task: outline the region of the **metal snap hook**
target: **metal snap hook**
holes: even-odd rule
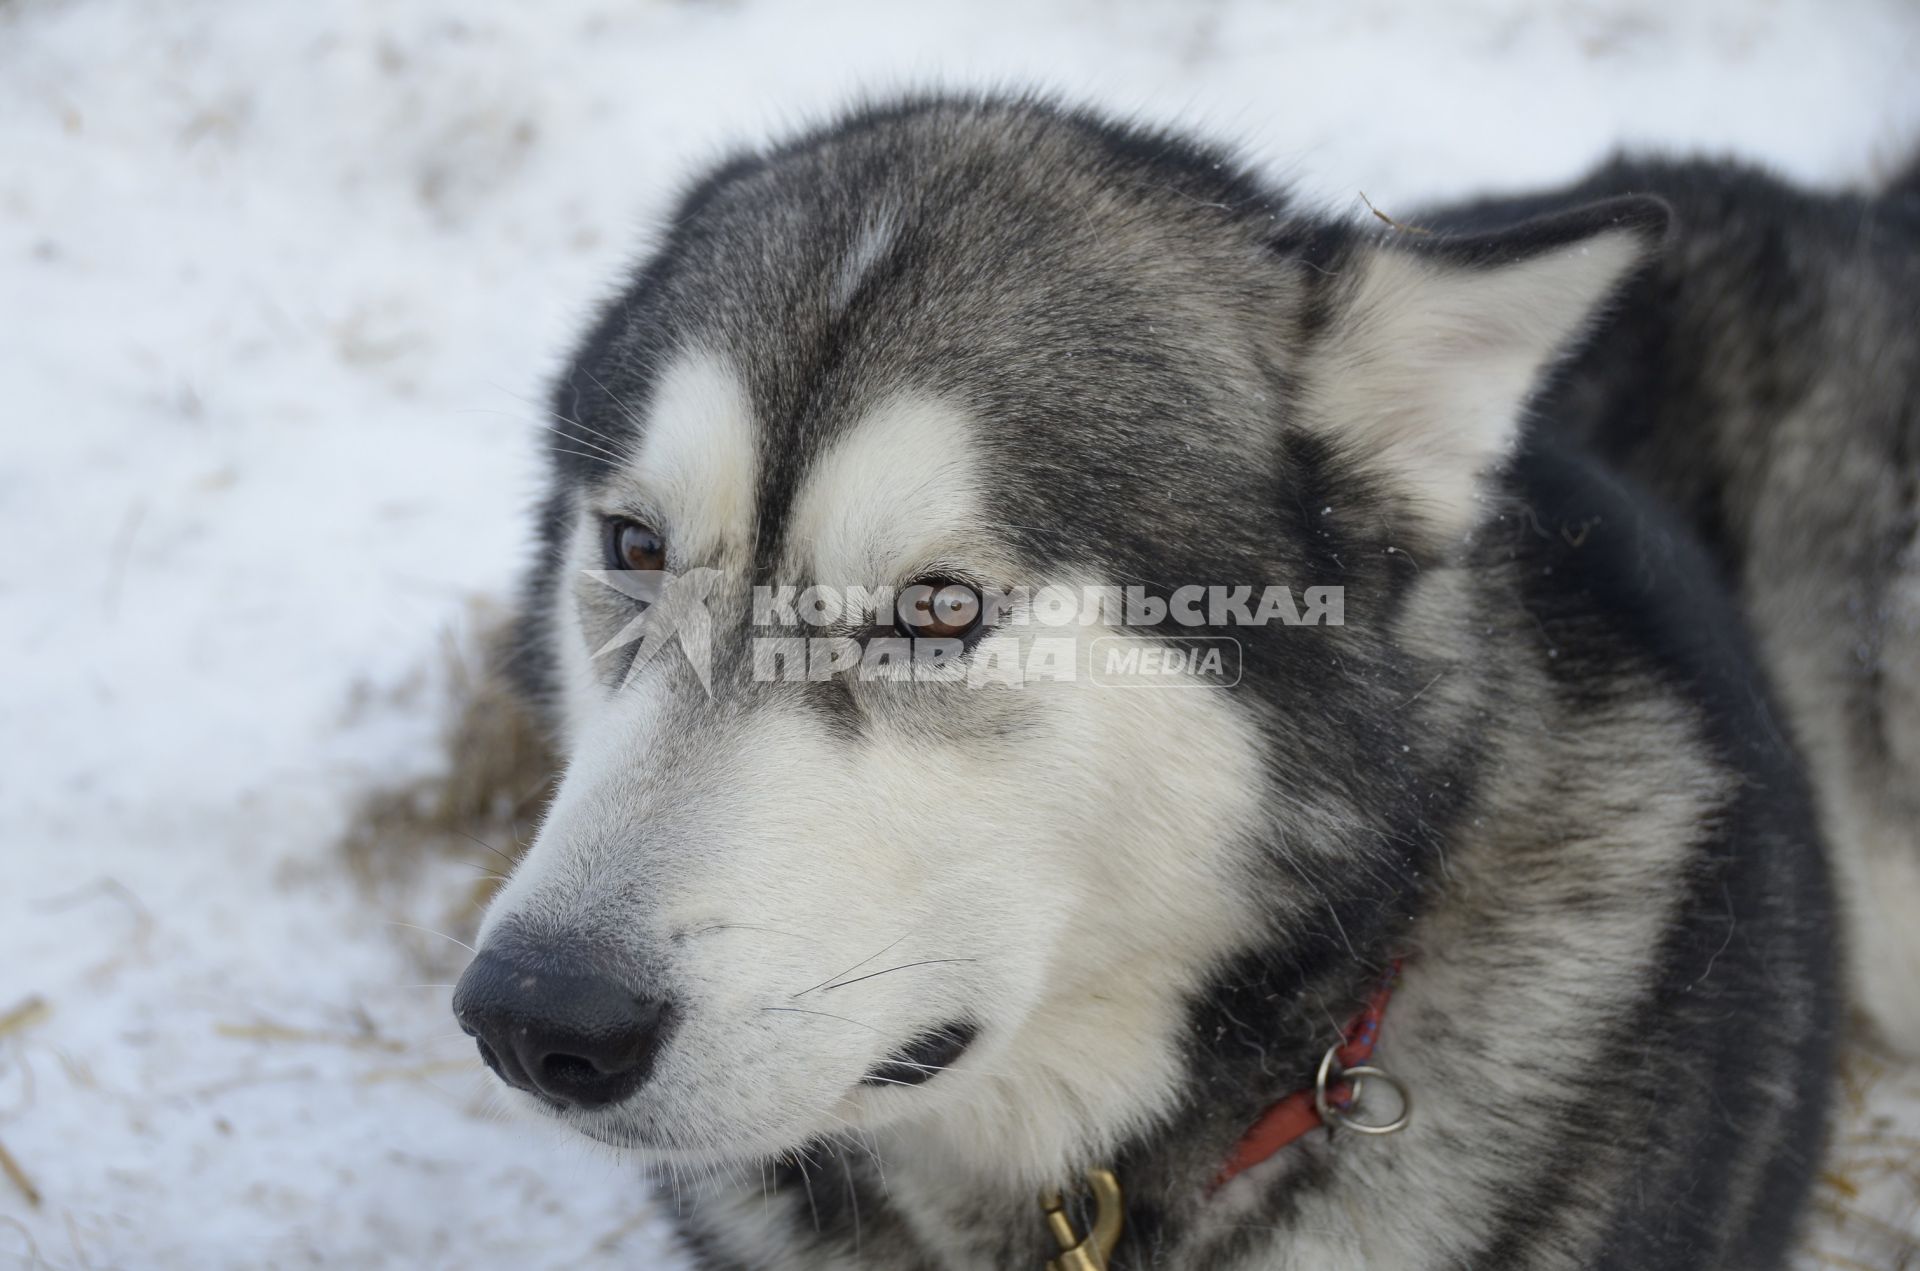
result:
[[[1065,1212],[1063,1199],[1058,1191],[1044,1192],[1041,1197],[1044,1218],[1061,1251],[1058,1257],[1047,1262],[1047,1271],[1107,1271],[1108,1263],[1119,1240],[1124,1219],[1124,1203],[1118,1180],[1110,1170],[1095,1168],[1087,1171],[1086,1177],[1095,1202],[1095,1221],[1092,1229],[1084,1238],[1075,1233]]]

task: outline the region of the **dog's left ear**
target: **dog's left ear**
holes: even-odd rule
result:
[[[1315,427],[1407,504],[1442,542],[1465,534],[1480,518],[1479,483],[1515,446],[1527,398],[1551,363],[1569,349],[1627,277],[1658,248],[1669,220],[1666,205],[1652,198],[1623,197],[1471,238],[1396,228],[1348,248],[1329,268],[1332,279],[1319,338],[1305,368],[1307,426]]]

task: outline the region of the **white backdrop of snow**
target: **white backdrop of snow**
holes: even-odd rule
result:
[[[918,85],[1038,84],[1225,136],[1316,199],[1354,209],[1361,189],[1389,212],[1427,198],[1563,180],[1622,142],[1738,153],[1812,182],[1859,182],[1920,141],[1920,9],[1896,3],[1583,3],[1107,4],[653,3],[344,0],[333,4],[17,0],[0,6],[0,531],[0,643],[8,670],[0,726],[0,1010],[33,993],[53,1006],[47,1021],[0,1045],[0,1136],[46,1194],[36,1210],[0,1181],[0,1261],[59,1266],[681,1266],[631,1170],[568,1139],[489,1116],[477,1074],[385,1079],[402,1068],[466,1057],[439,988],[420,987],[392,920],[439,922],[445,896],[369,903],[348,885],[333,846],[354,793],[433,763],[436,646],[474,597],[503,597],[525,556],[545,378],[672,192],[702,162],[871,90]],[[231,1036],[263,1022],[338,1037],[369,1027],[402,1050]]]

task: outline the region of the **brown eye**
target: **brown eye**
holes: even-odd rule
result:
[[[980,596],[973,588],[961,583],[923,583],[904,589],[898,602],[896,630],[911,638],[948,639],[964,638],[980,625],[983,607]]]
[[[607,553],[609,569],[657,572],[666,570],[666,550],[663,538],[651,528],[635,521],[615,520],[608,523]]]

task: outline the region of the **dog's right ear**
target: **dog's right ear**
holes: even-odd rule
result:
[[[1550,364],[1569,349],[1610,297],[1661,243],[1669,218],[1665,203],[1627,196],[1521,224],[1511,229],[1467,238],[1398,227],[1346,240],[1322,260],[1305,262],[1319,273],[1319,321],[1302,372],[1304,421],[1400,497],[1436,540],[1446,543],[1464,534],[1479,519],[1480,481],[1513,451],[1527,399]]]

